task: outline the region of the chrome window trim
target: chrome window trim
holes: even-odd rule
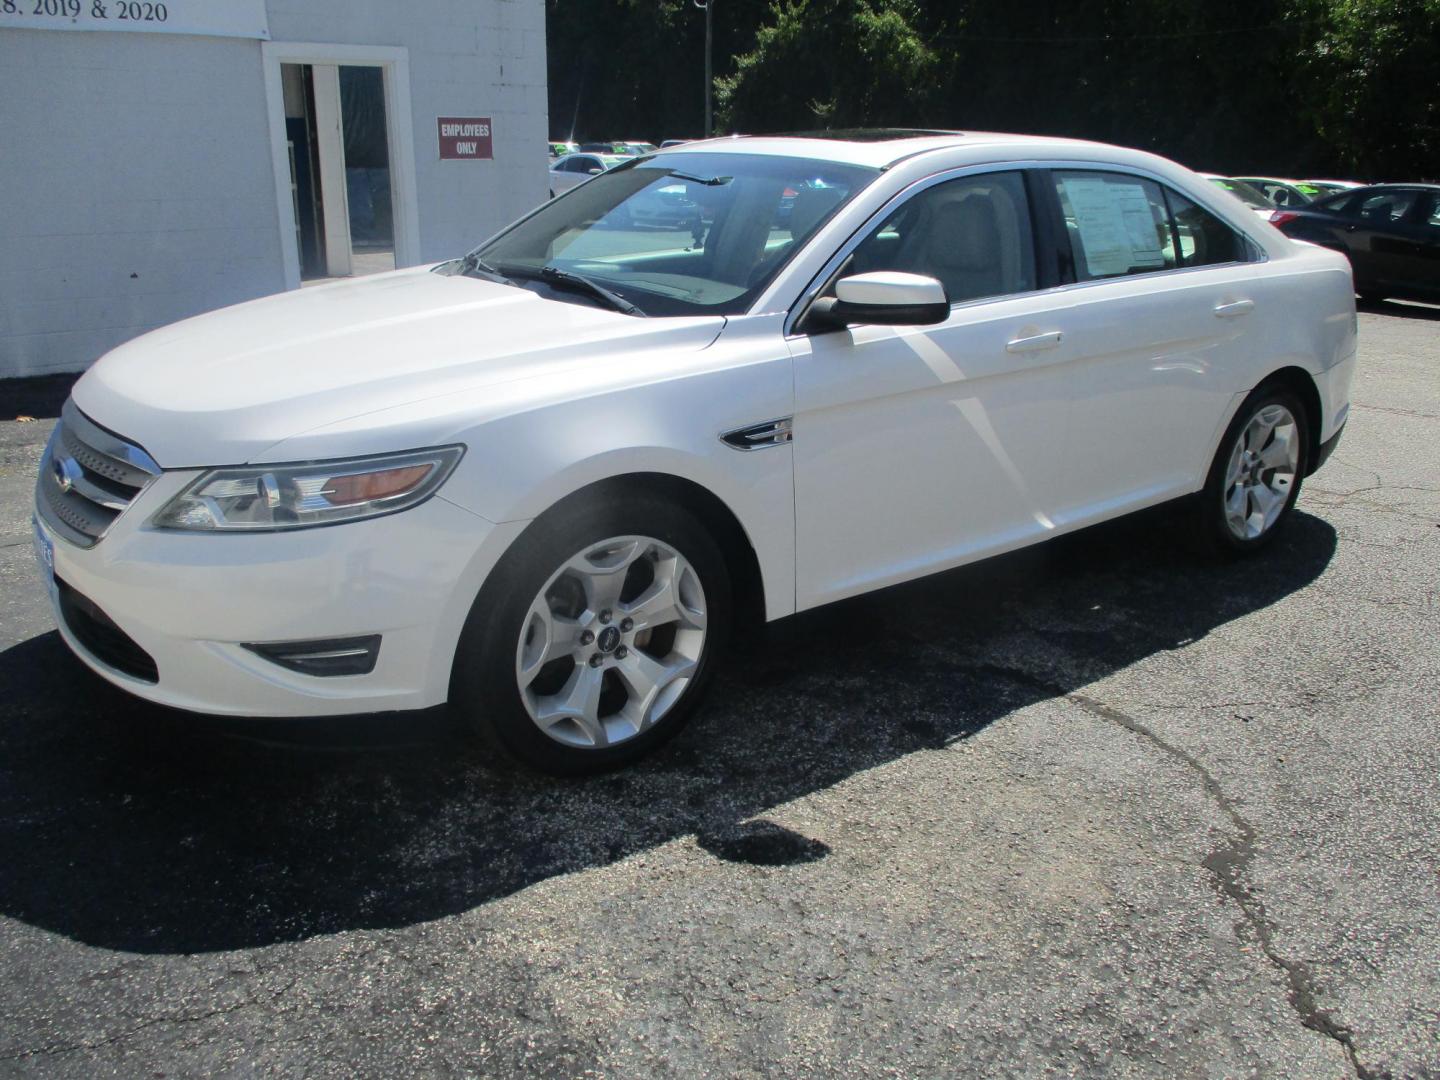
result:
[[[905,202],[931,187],[957,178],[1000,172],[1048,171],[1065,170],[1130,174],[1175,191],[1175,185],[1155,172],[1132,165],[1088,160],[1049,160],[1027,159],[956,167],[919,179],[897,192],[857,228],[825,263],[787,310],[783,335],[788,339],[807,336],[796,331],[795,326],[839,267],[869,234]],[[1250,260],[1163,269],[1146,273],[1072,282],[1048,287],[957,302],[951,305],[952,310],[1045,293],[1055,293],[1161,276],[1267,263],[1269,255],[1260,244],[1219,214],[1203,200],[1182,191],[1177,192],[1214,216],[1242,238],[1258,256]],[[1028,207],[1032,239],[1035,229],[1033,207]],[[746,314],[762,314],[753,309]]]

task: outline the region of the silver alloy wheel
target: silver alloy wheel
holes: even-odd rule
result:
[[[682,696],[699,665],[706,637],[707,617],[705,594],[698,574],[680,552],[659,540],[643,536],[619,536],[591,544],[561,565],[535,597],[523,622],[516,651],[516,677],[522,700],[532,719],[547,736],[563,744],[584,749],[610,747],[650,730]]]
[[[1235,537],[1242,540],[1255,540],[1275,524],[1286,506],[1294,485],[1300,457],[1299,428],[1292,413],[1283,405],[1271,404],[1258,410],[1241,433],[1231,451],[1223,491],[1223,503],[1227,526]]]

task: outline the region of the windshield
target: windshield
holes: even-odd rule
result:
[[[500,274],[530,280],[547,267],[588,278],[650,315],[739,314],[749,305],[804,242],[847,201],[879,175],[877,169],[792,157],[710,153],[669,153],[658,157],[637,159],[595,177],[548,204],[475,252]],[[582,293],[565,292],[558,298],[590,303]]]

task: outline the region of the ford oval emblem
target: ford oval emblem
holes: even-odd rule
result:
[[[67,493],[73,488],[73,480],[65,459],[57,458],[52,461],[52,471],[60,493]]]

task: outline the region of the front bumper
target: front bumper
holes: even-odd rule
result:
[[[72,594],[68,615],[58,586],[50,592],[63,639],[85,663],[109,681],[141,697],[168,706],[217,715],[269,717],[332,715],[429,707],[446,701],[456,642],[480,585],[525,523],[493,524],[436,496],[419,506],[392,516],[319,528],[251,534],[188,533],[148,528],[144,522],[199,473],[165,472],[116,520],[99,544],[82,549],[37,520],[41,548],[48,540],[54,575]],[[377,662],[367,675],[322,676],[291,670],[245,648],[241,644],[353,637],[364,634],[382,635]],[[154,681],[127,673],[76,617],[74,594],[88,601],[154,663]]]
[[[1343,434],[1346,422],[1342,421],[1331,437],[1320,444],[1314,461],[1308,469],[1311,475],[1325,464],[1337,448]]]

